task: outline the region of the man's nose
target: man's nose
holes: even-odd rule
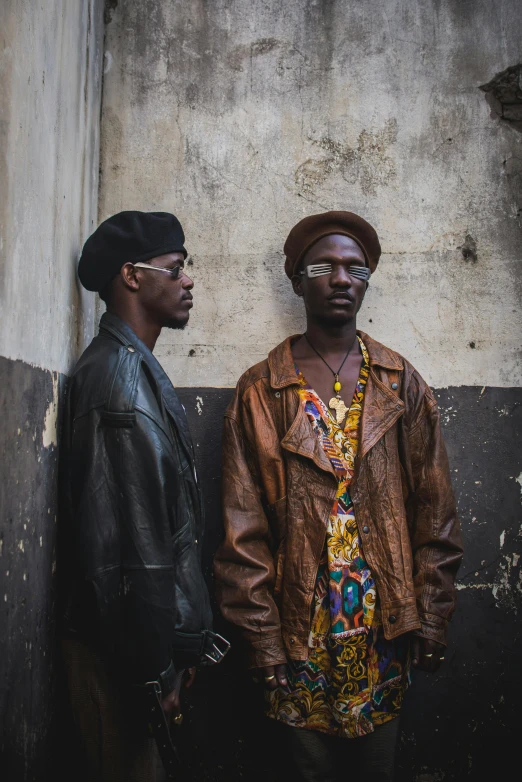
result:
[[[191,277],[189,277],[187,273],[183,270],[182,281],[182,287],[185,289],[190,290],[194,287],[194,283]]]
[[[337,266],[332,272],[330,276],[330,284],[334,287],[351,287],[352,283],[352,279],[347,269],[341,266]]]

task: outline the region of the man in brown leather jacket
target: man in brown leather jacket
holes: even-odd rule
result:
[[[404,358],[356,329],[356,316],[382,251],[375,230],[362,218],[350,212],[328,212],[303,219],[292,229],[285,244],[285,270],[306,308],[306,334],[289,337],[241,377],[224,420],[223,480],[225,538],[216,555],[215,570],[219,602],[224,617],[239,629],[246,645],[249,667],[262,670],[268,715],[284,724],[301,779],[331,781],[346,764],[346,751],[350,752],[350,768],[364,774],[366,780],[392,780],[399,713],[411,666],[434,673],[444,658],[447,626],[455,607],[454,579],[462,556],[460,532],[436,401],[428,385]]]

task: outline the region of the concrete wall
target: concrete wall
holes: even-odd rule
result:
[[[491,769],[498,770],[516,743],[521,642],[517,611],[521,609],[520,546],[522,459],[514,441],[521,412],[520,306],[522,135],[494,111],[481,87],[522,59],[522,16],[518,0],[383,0],[282,2],[278,0],[146,0],[109,4],[102,128],[100,219],[122,209],[172,210],[184,224],[195,283],[195,306],[186,331],[164,333],[155,353],[181,391],[195,434],[206,484],[210,527],[207,542],[207,567],[219,535],[219,441],[222,413],[238,376],[288,334],[303,330],[303,312],[283,273],[282,245],[290,228],[302,216],[332,208],[347,208],[362,214],[377,227],[384,251],[360,317],[360,327],[410,358],[434,388],[440,400],[466,543],[466,558],[459,577],[460,607],[454,622],[448,659],[437,678],[417,675],[404,712],[399,778],[407,782],[480,779]],[[232,655],[221,671],[207,676],[194,695],[194,743],[204,721],[206,740],[191,757],[198,779],[274,778],[276,763],[265,751],[267,726],[255,717],[254,698]]]
[[[3,0],[0,6],[0,468],[0,724],[0,776],[7,781],[45,779],[51,751],[55,706],[53,583],[56,503],[57,433],[65,375],[92,336],[94,327],[94,296],[82,293],[75,274],[80,247],[96,223],[99,153],[99,125],[103,39],[103,2],[95,0],[74,3],[58,0],[35,3],[28,0]]]
[[[521,382],[519,288],[514,282],[520,260],[521,136],[495,118],[479,86],[521,58],[522,19],[517,1],[364,0],[359,2],[199,1],[150,1],[119,3],[108,28],[107,69],[104,91],[100,217],[125,208],[171,209],[181,218],[194,259],[195,303],[191,325],[182,335],[165,334],[157,353],[170,372],[192,386],[232,386],[241,372],[290,332],[302,330],[302,311],[282,271],[282,245],[291,226],[302,216],[330,208],[350,208],[371,220],[382,239],[384,254],[361,314],[360,325],[408,357],[434,386],[459,385],[517,386]]]

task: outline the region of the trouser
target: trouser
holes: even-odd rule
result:
[[[67,673],[69,696],[74,720],[79,734],[85,757],[79,760],[78,767],[84,770],[87,782],[158,782],[159,761],[155,741],[147,736],[134,715],[129,714],[121,698],[112,686],[103,662],[84,645],[74,640],[64,640],[61,645]]]
[[[366,782],[392,782],[395,753],[398,733],[399,719],[395,718],[384,724],[376,727],[373,733],[357,738],[340,738],[311,730],[289,727],[293,759],[303,782],[345,782],[349,779],[360,779]]]

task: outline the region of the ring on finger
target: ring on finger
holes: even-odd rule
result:
[[[425,656],[424,657],[428,658],[432,658],[433,657],[433,653],[427,653],[423,655]]]
[[[274,679],[275,679],[275,674],[272,675],[264,677],[265,682],[268,682]]]

